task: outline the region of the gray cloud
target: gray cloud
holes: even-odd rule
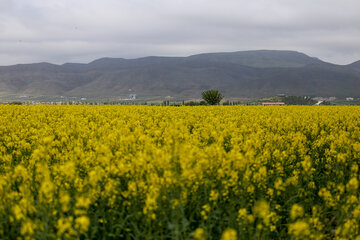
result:
[[[360,59],[360,2],[356,0],[302,0],[255,0],[251,1],[239,0],[126,0],[60,0],[0,0],[0,65],[46,61],[55,63],[74,62],[88,62],[103,56],[132,58],[153,55],[183,56],[204,52],[231,51],[259,49],[276,49],[297,50],[333,63],[346,64]]]

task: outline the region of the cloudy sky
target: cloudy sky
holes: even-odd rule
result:
[[[296,50],[332,63],[347,64],[360,59],[360,0],[205,0],[0,0],[0,65],[46,61],[59,64],[67,62],[88,62],[101,57],[113,57],[134,58],[152,55],[173,56],[185,56],[198,53],[263,49]]]

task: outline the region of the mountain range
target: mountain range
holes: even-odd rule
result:
[[[222,92],[225,97],[265,97],[280,94],[295,95],[348,97],[346,96],[360,97],[360,61],[347,65],[340,65],[332,64],[296,51],[257,50],[222,53],[209,53],[194,55],[186,57],[147,57],[134,59],[112,58],[101,58],[87,64],[73,63],[68,63],[61,65],[46,63],[22,64],[7,66],[0,66],[0,95],[63,96],[104,97],[114,96],[125,97],[134,92],[140,98],[171,96],[177,98],[200,98],[202,91],[209,89],[216,89]]]

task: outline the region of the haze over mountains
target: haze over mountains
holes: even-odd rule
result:
[[[68,63],[61,65],[46,63],[24,64],[0,67],[0,95],[22,94],[37,96],[70,96],[103,97],[114,96],[125,97],[130,93],[136,93],[141,98],[171,96],[177,98],[199,98],[202,91],[209,89],[218,89],[227,97],[258,97],[273,96],[277,94],[344,97],[349,96],[360,97],[360,61],[347,65],[337,65],[325,62],[298,52],[292,51],[259,50],[224,53],[208,53],[184,57],[149,57],[134,59],[112,58],[101,58],[88,64]]]

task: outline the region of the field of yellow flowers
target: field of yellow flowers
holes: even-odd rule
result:
[[[267,239],[271,238],[304,239],[360,239],[359,163],[360,159],[360,107],[280,106],[269,107],[257,106],[175,107],[133,106],[1,106],[0,108],[0,239],[221,239]]]

